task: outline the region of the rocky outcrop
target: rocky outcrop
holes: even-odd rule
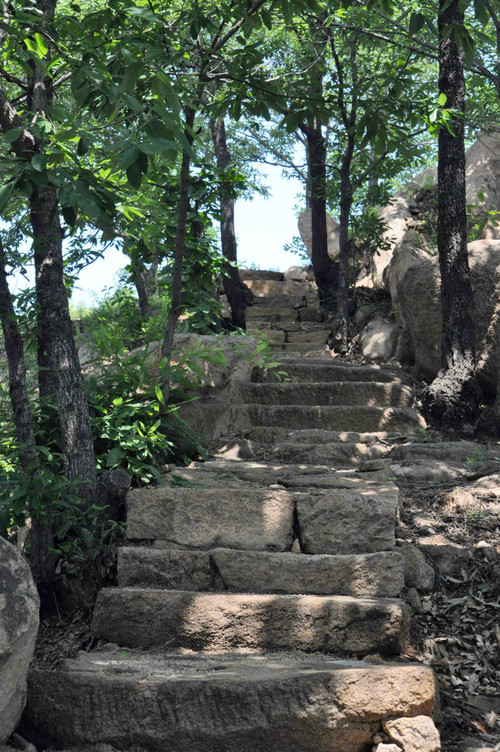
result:
[[[17,726],[26,700],[26,682],[28,667],[32,657],[39,623],[39,600],[37,591],[27,564],[12,545],[0,537],[0,743],[6,742]]]
[[[435,377],[441,365],[441,343],[442,319],[440,297],[440,277],[438,259],[433,258],[412,266],[399,282],[397,289],[402,313],[409,337],[411,358],[421,373],[431,379]],[[484,389],[494,393],[496,388],[497,357],[495,335],[499,305],[500,257],[500,241],[480,240],[469,244],[469,260],[475,307],[477,369],[480,382]]]
[[[422,237],[415,231],[413,217],[418,212],[414,197],[420,190],[435,191],[437,184],[437,168],[427,168],[413,178],[401,194],[396,195],[389,204],[380,211],[380,219],[388,225],[382,237],[389,248],[377,251],[370,263],[370,267],[361,272],[356,284],[360,286],[377,287],[389,286],[394,305],[397,297],[396,289],[399,280],[403,276],[400,269],[390,267],[413,264],[414,257],[423,258],[429,255],[422,248]],[[488,132],[480,133],[475,142],[466,152],[466,202],[472,209],[471,228],[489,211],[497,209],[500,205],[500,130],[492,127]],[[481,230],[479,239],[500,239],[500,223],[491,217]]]

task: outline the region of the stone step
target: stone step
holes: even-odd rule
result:
[[[332,473],[332,485],[326,490],[312,489],[306,484],[302,491],[292,491],[254,487],[209,487],[140,489],[131,490],[127,498],[127,536],[129,540],[143,540],[164,541],[170,545],[207,550],[222,547],[242,550],[267,551],[290,551],[294,540],[298,536],[304,553],[337,555],[371,553],[394,549],[396,516],[398,505],[398,491],[395,485],[388,482],[384,484],[353,477],[340,482]]]
[[[177,549],[162,549],[126,546],[118,550],[118,583],[120,587],[133,587],[193,591],[219,591],[286,594],[341,595],[361,597],[397,597],[404,586],[404,559],[397,551],[360,555],[333,556],[329,555],[306,555],[294,553],[253,552],[221,548],[210,551]]]
[[[385,457],[390,448],[384,443],[341,442],[309,443],[289,441],[283,441],[270,448],[265,444],[256,443],[252,448],[253,456],[261,456],[267,450],[270,454],[270,459],[286,463],[327,463],[336,468],[343,468],[358,465],[360,461],[374,460]],[[249,453],[247,449],[247,457]]]
[[[194,485],[190,488],[174,488],[165,486],[153,489],[134,489],[127,495],[127,535],[128,539],[166,540],[171,543],[192,548],[210,549],[222,546],[235,549],[281,551],[290,550],[293,541],[294,499],[288,491],[263,488],[252,489],[208,488]]]
[[[409,638],[409,613],[405,603],[392,599],[354,598],[346,596],[335,596],[210,593],[149,589],[110,588],[99,591],[93,617],[93,630],[96,638],[126,647],[150,650],[162,648],[210,652],[239,652],[298,651],[365,655],[376,652],[386,655],[397,655],[406,648]]]
[[[284,272],[255,269],[239,269],[240,279],[246,283],[250,281],[261,280],[265,280],[284,281]]]
[[[287,344],[296,346],[297,345],[303,345],[312,350],[319,345],[326,345],[329,336],[330,330],[323,325],[317,325],[322,328],[313,329],[308,331],[289,331],[287,334]]]
[[[294,322],[298,320],[298,312],[294,304],[298,307],[302,304],[302,300],[293,299],[287,304],[285,300],[276,305],[259,305],[255,304],[245,309],[246,322],[252,323],[255,321],[270,323],[281,321],[289,321]]]
[[[238,383],[235,395],[235,402],[264,404],[269,405],[312,405],[349,406],[347,405],[410,407],[414,401],[414,392],[408,387],[389,382],[333,382],[312,382],[305,387],[302,383]]]
[[[281,299],[283,296],[304,295],[309,292],[309,286],[304,282],[297,282],[289,280],[252,279],[248,279],[244,281],[252,291],[256,297],[279,296]]]
[[[153,752],[357,752],[372,748],[373,738],[387,718],[395,718],[417,730],[430,723],[435,697],[433,672],[427,666],[407,664],[375,664],[351,661],[341,662],[318,656],[223,656],[144,654],[115,650],[81,654],[77,660],[67,660],[62,671],[31,671],[22,732],[40,748],[89,747],[89,751],[99,744],[109,744],[115,749],[127,750],[136,747]]]
[[[286,372],[289,380],[295,383],[330,382],[363,382],[406,383],[406,375],[398,369],[390,369],[373,366],[343,365],[337,363],[332,357],[328,362],[323,360],[303,359],[296,360],[290,359],[286,361]],[[276,381],[276,376],[272,369],[260,369],[255,372],[253,381],[268,382]]]
[[[261,405],[256,403],[237,405],[230,408],[230,424],[242,426],[262,426],[269,427],[280,426],[291,430],[295,429],[314,428],[340,431],[377,432],[381,431],[403,433],[415,433],[426,425],[422,417],[413,409],[406,407],[389,408],[374,406],[315,406],[295,404],[287,405]]]
[[[364,490],[372,488],[377,484],[387,484],[387,472],[355,472],[352,468],[336,472],[330,465],[296,464],[282,464],[241,460],[237,462],[220,458],[205,462],[193,462],[187,467],[177,467],[165,478],[166,482],[172,484],[187,482],[208,487],[224,487],[228,486],[241,487],[241,481],[264,487],[270,487],[279,484],[287,488],[302,487],[355,488],[361,485]]]

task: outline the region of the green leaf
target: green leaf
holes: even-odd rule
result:
[[[47,157],[43,154],[38,153],[33,156],[31,160],[31,164],[35,170],[39,172],[43,172],[46,168],[47,162]]]
[[[87,142],[84,138],[83,135],[79,140],[77,150],[77,154],[81,156],[86,154],[89,150],[89,146]]]
[[[77,217],[77,213],[74,207],[70,206],[63,206],[61,209],[63,217],[66,223],[69,227],[73,227],[76,223]]]
[[[121,447],[117,446],[110,450],[107,455],[106,460],[106,467],[113,467],[117,465],[126,457],[126,453]]]
[[[483,203],[484,203],[485,199],[485,196],[482,190],[479,190],[477,193],[477,197],[480,202]]]
[[[24,130],[22,126],[21,127],[13,128],[7,131],[3,135],[5,143],[11,144],[21,135]]]
[[[424,25],[426,21],[426,17],[421,13],[415,12],[417,13],[413,13],[410,19],[409,30],[409,34],[412,35],[416,34]]]
[[[133,188],[138,189],[141,187],[143,173],[138,158],[136,161],[127,168],[126,172],[128,181]]]
[[[442,92],[439,96],[438,100],[438,104],[441,108],[442,107],[446,104],[447,98],[446,94],[445,94]]]
[[[0,186],[0,212],[4,210],[13,192],[14,187],[14,183],[10,182]]]
[[[157,399],[159,403],[165,406],[165,400],[161,389],[159,385],[155,385],[155,394]]]

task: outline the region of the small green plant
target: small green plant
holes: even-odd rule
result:
[[[472,473],[478,470],[484,460],[484,456],[483,450],[479,447],[477,447],[473,454],[469,457],[466,458],[466,468],[468,472]]]
[[[417,435],[415,441],[418,443],[430,443],[434,442],[433,436],[429,433],[427,429],[420,426],[417,430]]]

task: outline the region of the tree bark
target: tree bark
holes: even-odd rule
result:
[[[350,218],[353,200],[353,187],[351,177],[351,167],[354,150],[354,135],[348,134],[348,140],[341,167],[340,174],[340,215],[339,238],[339,270],[337,304],[337,315],[340,321],[340,328],[343,348],[347,351],[348,335],[349,303],[349,264],[351,248],[349,237],[349,230]]]
[[[438,248],[441,277],[441,299],[443,320],[442,343],[442,367],[435,380],[424,394],[424,405],[434,419],[438,419],[448,428],[471,433],[477,419],[481,393],[475,373],[475,355],[474,306],[468,261],[465,175],[464,118],[458,115],[450,124],[451,131],[442,126],[439,135],[438,192]],[[463,52],[457,44],[454,34],[444,33],[451,26],[463,26],[464,16],[459,7],[459,0],[440,0],[439,26],[439,92],[446,95],[446,107],[463,114],[465,110],[465,85],[463,63]]]
[[[312,264],[315,278],[318,288],[319,302],[330,311],[335,311],[338,280],[338,265],[329,258],[328,253],[326,218],[326,148],[319,121],[315,118],[314,127],[301,126],[301,130],[305,133],[307,141],[307,149],[308,169],[310,181],[309,190],[309,204],[311,212],[312,238]]]
[[[241,281],[237,265],[237,246],[234,222],[234,212],[233,185],[230,180],[222,180],[220,186],[220,209],[221,215],[220,226],[222,253],[225,259],[229,262],[227,268],[227,276],[224,276],[223,285],[231,310],[232,326],[246,330],[245,313],[245,307],[253,301],[253,295],[250,289]],[[225,124],[223,119],[216,120],[210,119],[210,125],[217,164],[218,169],[222,172],[229,170],[233,164],[231,154],[227,145]]]
[[[64,457],[66,475],[70,481],[76,481],[75,491],[89,505],[95,502],[97,475],[88,407],[69,311],[67,294],[64,282],[62,246],[62,231],[59,218],[57,195],[52,189],[43,189],[33,196],[30,203],[30,218],[33,231],[36,280],[36,291],[39,319],[39,351],[50,369],[51,385],[57,408],[62,450]]]
[[[4,249],[0,240],[0,316],[8,364],[10,397],[12,406],[15,431],[20,450],[20,459],[22,470],[33,485],[33,496],[28,503],[28,508],[31,518],[31,542],[33,548],[31,566],[34,578],[38,582],[49,582],[54,574],[55,565],[53,533],[50,524],[43,521],[43,510],[37,507],[37,493],[40,489],[41,481],[41,474],[36,447],[36,443],[27,385],[23,341],[18,325],[8,285]]]
[[[167,404],[170,390],[170,381],[169,370],[176,326],[182,310],[182,279],[189,200],[190,155],[188,151],[184,150],[181,163],[178,214],[171,294],[171,305],[167,321],[165,333],[162,344],[162,359],[164,363],[164,372],[161,378],[161,387],[165,404]],[[184,134],[190,148],[194,142],[193,129],[196,112],[195,107],[188,107],[186,111],[185,127]]]

